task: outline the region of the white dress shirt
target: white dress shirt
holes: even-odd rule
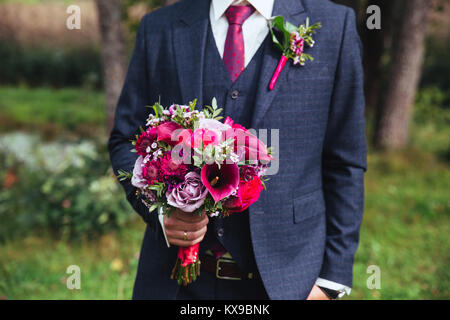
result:
[[[229,25],[225,13],[229,6],[234,5],[246,5],[250,4],[256,9],[254,13],[244,21],[242,26],[244,43],[245,67],[247,66],[260,47],[269,32],[268,20],[271,18],[273,8],[274,0],[213,0],[210,9],[210,20],[212,31],[220,56],[223,58],[224,49]]]
[[[272,13],[275,0],[212,0],[210,8],[210,20],[212,31],[220,56],[223,58],[225,43],[229,25],[225,13],[229,6],[234,5],[251,5],[256,9],[254,13],[244,21],[242,26],[245,51],[245,66],[247,66],[265,39],[269,32],[268,20],[272,17]],[[329,280],[317,278],[316,285],[340,292],[339,298],[351,292],[351,288]],[[159,219],[168,248],[170,246],[164,228],[163,215],[159,215]]]

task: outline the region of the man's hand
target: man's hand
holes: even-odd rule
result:
[[[307,296],[307,300],[332,300],[316,285],[314,285],[308,297]]]
[[[176,211],[172,213],[170,217],[164,216],[164,225],[167,238],[170,244],[182,247],[189,247],[202,241],[207,231],[207,225],[209,221],[208,217],[204,212],[201,216],[191,213],[187,213],[177,209]]]

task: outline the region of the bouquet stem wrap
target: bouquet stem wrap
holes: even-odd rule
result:
[[[177,280],[179,285],[183,284],[185,286],[195,281],[200,274],[200,261],[198,256],[199,254],[199,243],[189,247],[180,247],[178,251],[178,257],[175,265],[172,271],[171,280]]]
[[[270,90],[273,90],[278,79],[281,73],[281,72],[285,66],[288,59],[285,55],[282,55],[278,64],[275,72],[270,82],[269,87]]]

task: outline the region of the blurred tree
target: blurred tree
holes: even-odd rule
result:
[[[102,45],[102,54],[103,74],[106,99],[106,106],[107,124],[108,130],[112,130],[116,105],[121,92],[126,73],[126,53],[124,37],[121,22],[121,7],[120,0],[96,0],[98,11]]]
[[[413,107],[415,96],[421,73],[425,48],[425,40],[428,14],[431,7],[431,2],[420,0],[402,0],[403,8],[400,23],[396,26],[395,37],[393,41],[390,64],[386,86],[379,105],[377,109],[378,114],[374,138],[374,142],[377,147],[385,149],[392,149],[404,147],[408,140],[408,129]]]
[[[102,42],[102,56],[103,72],[106,100],[106,109],[108,130],[112,130],[116,105],[121,92],[127,69],[126,59],[127,55],[126,44],[124,34],[122,27],[122,19],[128,20],[128,15],[127,8],[133,5],[140,3],[148,4],[149,8],[154,8],[163,5],[169,5],[174,3],[178,0],[96,0],[98,10],[100,27]],[[122,12],[122,5],[125,7]]]
[[[361,36],[364,48],[364,62],[365,84],[366,104],[369,111],[373,110],[376,106],[379,93],[379,85],[383,67],[382,58],[386,51],[390,46],[392,35],[394,17],[394,13],[400,11],[395,11],[395,7],[400,1],[382,0],[368,0],[368,7],[375,5],[379,7],[381,11],[381,29],[377,29],[369,30],[366,26],[364,21],[363,31]]]

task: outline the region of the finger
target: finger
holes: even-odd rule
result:
[[[169,239],[169,243],[176,246],[183,247],[187,247],[192,246],[202,241],[204,237],[204,236],[201,237],[193,240],[187,241],[176,239]]]
[[[178,219],[187,222],[197,222],[203,220],[206,215],[205,213],[202,213],[202,215],[196,215],[198,214],[184,212],[178,209],[178,211],[177,209],[174,216]]]
[[[168,230],[181,231],[188,231],[192,232],[197,231],[201,229],[207,225],[209,220],[207,219],[203,219],[202,221],[193,223],[189,222],[190,223],[180,220],[176,219],[172,217],[170,218],[165,218],[164,221],[164,226],[167,233]]]
[[[185,231],[173,230],[166,230],[166,234],[168,238],[181,240],[188,241],[195,240],[205,235],[207,228],[205,225],[204,227],[196,231],[191,231],[193,232],[186,231],[186,238],[185,235]]]

